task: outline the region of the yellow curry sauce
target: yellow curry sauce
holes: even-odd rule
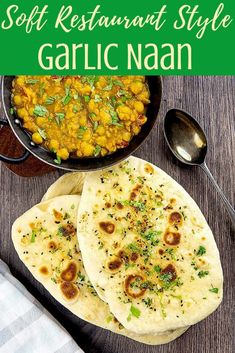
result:
[[[36,144],[40,144],[56,154],[58,163],[71,157],[97,157],[112,153],[119,149],[127,146],[134,135],[137,135],[147,119],[145,115],[146,106],[149,102],[149,90],[144,76],[17,76],[13,83],[13,90],[12,103],[17,114],[23,121],[23,127],[32,133],[32,139]]]

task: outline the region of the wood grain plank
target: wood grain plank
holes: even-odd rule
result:
[[[135,352],[148,353],[212,353],[231,353],[235,351],[234,332],[234,289],[235,285],[234,276],[235,269],[234,232],[226,212],[214,189],[207,178],[200,169],[196,167],[192,168],[183,166],[174,159],[168,150],[162,134],[162,121],[168,109],[175,107],[184,109],[196,117],[207,133],[209,148],[207,162],[216,179],[230,201],[234,204],[235,198],[235,77],[178,77],[164,77],[164,93],[161,108],[159,114],[159,121],[147,142],[136,152],[136,156],[144,158],[156,164],[168,173],[180,183],[196,201],[207,219],[213,231],[220,251],[225,280],[224,289],[224,300],[218,310],[206,319],[191,328],[181,337],[168,345],[156,347],[146,346],[88,324],[76,317],[55,301],[37,281],[33,279],[29,272],[20,261],[13,247],[10,237],[11,224],[18,216],[40,200],[43,194],[51,183],[62,173],[57,171],[46,176],[25,179],[14,175],[0,163],[0,171],[1,203],[0,212],[1,225],[0,232],[0,257],[9,264],[14,275],[22,281],[31,292],[63,325],[86,352],[119,353],[131,353]]]

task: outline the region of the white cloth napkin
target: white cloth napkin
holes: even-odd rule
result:
[[[0,259],[0,353],[83,353],[69,334],[26,289],[17,279],[12,276],[7,265]]]

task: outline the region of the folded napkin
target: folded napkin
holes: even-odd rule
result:
[[[68,333],[41,305],[26,289],[17,279],[12,276],[7,265],[0,259],[0,353],[75,353],[83,353]]]

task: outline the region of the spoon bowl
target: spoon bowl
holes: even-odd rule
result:
[[[205,159],[207,151],[207,140],[204,132],[200,126],[194,118],[187,113],[183,111],[176,109],[172,109],[167,112],[164,122],[164,135],[169,147],[172,152],[180,161],[189,165],[199,165],[203,163]]]
[[[164,135],[170,149],[177,159],[188,165],[201,167],[207,175],[220,196],[235,226],[235,211],[234,209],[225,196],[212,175],[205,162],[205,158],[207,153],[207,141],[206,136],[201,127],[195,119],[187,113],[181,110],[175,109],[171,109],[166,114],[164,122]]]

